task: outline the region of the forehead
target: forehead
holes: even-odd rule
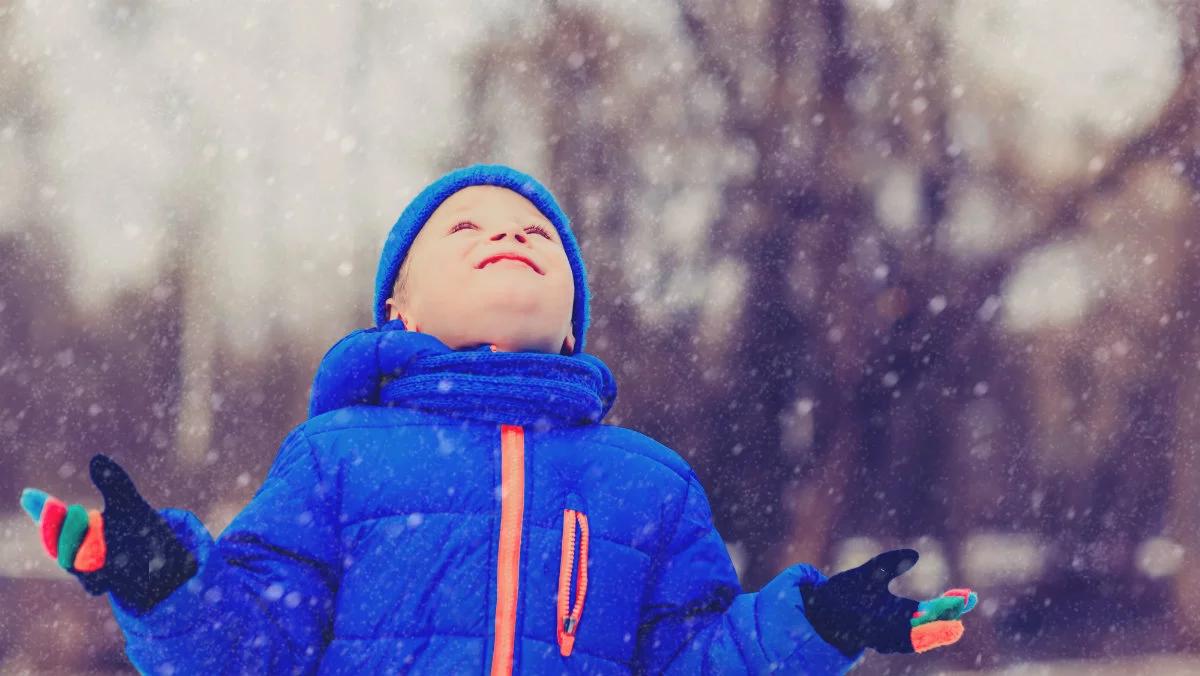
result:
[[[449,217],[486,210],[502,210],[505,215],[536,219],[540,221],[547,220],[532,202],[514,191],[499,186],[482,185],[466,187],[457,191],[444,200],[430,216],[430,221],[436,217]]]

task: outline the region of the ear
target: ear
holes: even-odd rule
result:
[[[564,340],[559,354],[569,356],[573,353],[575,344],[575,337],[572,330]]]
[[[399,309],[397,304],[394,299],[390,297],[384,301],[387,309],[387,318],[389,322],[396,319],[402,319],[405,329],[410,331],[419,332],[418,328],[410,315],[406,316],[406,314]]]

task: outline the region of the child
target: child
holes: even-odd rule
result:
[[[584,353],[589,298],[583,262],[567,218],[547,189],[532,177],[502,165],[475,165],[451,171],[426,188],[406,207],[385,243],[375,284],[375,328],[353,332],[329,351],[315,377],[309,419],[289,434],[258,492],[215,542],[195,516],[180,509],[150,509],[121,468],[104,456],[93,457],[90,474],[106,500],[103,514],[27,489],[21,502],[41,528],[45,548],[93,594],[108,592],[132,662],[146,672],[484,673],[844,673],[869,648],[885,652],[922,651],[956,642],[963,632],[959,617],[975,605],[975,594],[959,589],[922,603],[890,595],[886,585],[917,562],[913,550],[895,550],[829,579],[807,563],[790,566],[757,592],[743,593],[697,477],[680,455],[638,432],[600,423],[617,396],[612,374],[601,360]]]

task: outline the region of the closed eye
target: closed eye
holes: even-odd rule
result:
[[[538,234],[551,241],[554,239],[546,229],[539,225],[529,225],[525,230],[527,232],[533,232]],[[479,228],[475,224],[469,221],[463,221],[454,225],[449,231],[450,234],[462,229],[471,228]]]
[[[539,225],[532,225],[526,228],[526,232],[536,232],[544,237],[549,240],[553,240],[549,233],[544,228]]]

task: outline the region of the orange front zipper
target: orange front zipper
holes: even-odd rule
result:
[[[518,593],[520,554],[524,500],[524,446],[523,427],[516,425],[501,425],[501,461],[502,465],[501,492],[502,511],[497,562],[497,596],[494,628],[495,638],[491,674],[509,676],[512,672],[514,652],[516,614]]]
[[[589,534],[587,516],[582,512],[569,508],[564,510],[562,544],[557,602],[557,639],[561,655],[565,657],[571,654],[582,613],[587,589],[588,549]],[[575,556],[575,533],[577,523],[580,529],[579,574],[573,608],[568,608]]]

